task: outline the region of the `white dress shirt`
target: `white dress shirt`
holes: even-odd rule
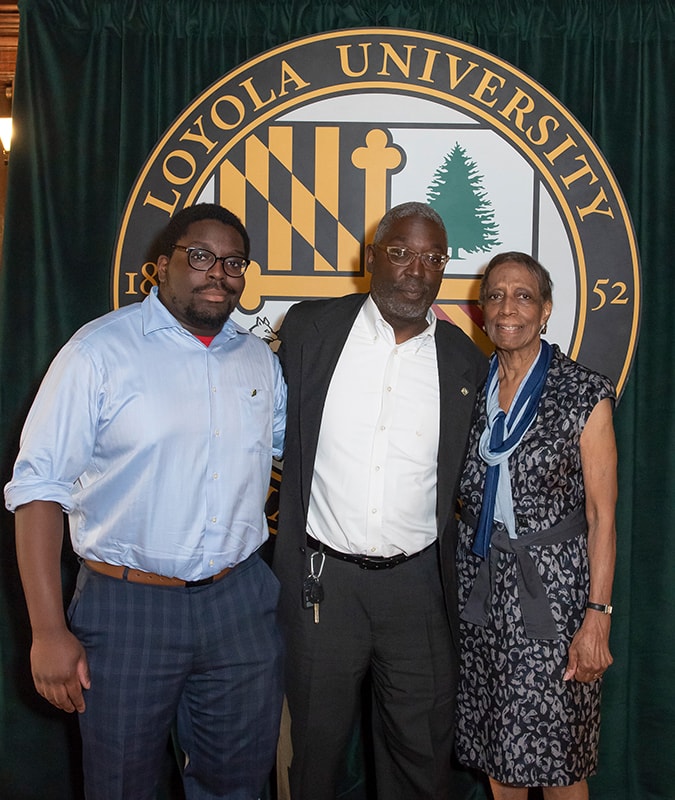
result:
[[[410,555],[423,549],[437,539],[436,496],[440,404],[438,368],[434,334],[436,321],[433,311],[428,313],[428,326],[422,333],[403,343],[396,344],[393,329],[382,317],[372,298],[368,297],[354,323],[333,374],[323,411],[308,513],[308,534],[338,551],[362,555],[388,557],[402,553]]]

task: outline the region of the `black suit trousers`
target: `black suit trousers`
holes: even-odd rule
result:
[[[297,611],[287,623],[287,693],[291,718],[293,754],[290,778],[292,800],[333,800],[362,694],[362,682],[369,675],[372,688],[375,767],[379,800],[444,800],[448,799],[457,663],[445,609],[436,546],[411,560],[387,570],[368,570],[327,556],[322,576],[325,593],[316,625],[312,609],[304,609],[298,596]]]

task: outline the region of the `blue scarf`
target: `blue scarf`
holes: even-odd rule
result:
[[[515,538],[515,526],[508,463],[509,456],[518,445],[527,430],[535,419],[553,352],[547,341],[541,339],[539,355],[523,380],[507,414],[500,408],[498,399],[499,383],[497,375],[498,363],[497,357],[493,356],[486,384],[486,402],[488,417],[487,426],[481,437],[479,449],[480,455],[488,465],[483,494],[483,500],[472,550],[478,556],[485,559],[488,555],[493,524],[495,517],[495,504],[499,493],[502,515],[510,537]]]

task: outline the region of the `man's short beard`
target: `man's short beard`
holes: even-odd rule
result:
[[[225,310],[213,309],[210,313],[206,310],[199,310],[191,303],[184,308],[183,313],[187,321],[196,328],[221,328],[230,316],[230,310]]]
[[[380,286],[371,284],[371,295],[384,318],[391,317],[404,321],[414,321],[425,317],[429,308],[435,298],[429,298],[427,293],[418,300],[412,301],[405,301],[391,285]]]

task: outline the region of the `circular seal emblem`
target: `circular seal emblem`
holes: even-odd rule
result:
[[[554,282],[554,309],[546,336],[571,357],[611,378],[621,393],[636,349],[640,309],[639,255],[629,213],[617,181],[594,141],[566,108],[530,76],[485,51],[450,38],[411,30],[367,28],[328,32],[292,41],[245,62],[206,89],[179,115],[154,148],[134,184],[121,220],[112,267],[112,298],[114,308],[141,300],[155,282],[154,241],[175,211],[199,202],[217,202],[235,212],[249,229],[253,258],[235,320],[273,344],[287,306],[303,298],[335,296],[369,289],[363,254],[381,216],[389,207],[408,200],[426,201],[442,215],[448,232],[450,256],[435,307],[436,314],[463,328],[486,353],[492,349],[482,330],[477,298],[481,272],[494,253],[510,250],[529,252],[549,269]]]

